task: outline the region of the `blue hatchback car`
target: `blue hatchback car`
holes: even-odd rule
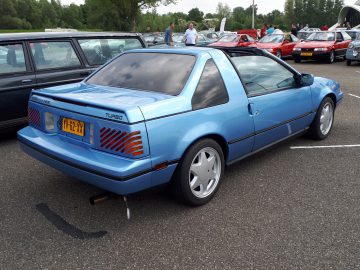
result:
[[[339,84],[333,80],[301,74],[286,63],[265,51],[254,48],[185,48],[181,49],[144,49],[129,51],[112,60],[82,82],[70,85],[48,88],[32,92],[29,103],[29,126],[19,131],[18,136],[22,149],[31,156],[57,169],[88,183],[121,195],[126,195],[163,184],[170,184],[175,193],[187,204],[200,205],[209,201],[217,191],[226,166],[286,139],[306,132],[316,139],[325,139],[329,134],[333,124],[335,109],[343,97]]]

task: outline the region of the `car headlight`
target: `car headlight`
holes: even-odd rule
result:
[[[351,49],[354,48],[354,44],[352,43],[350,43],[348,47],[349,48]]]
[[[315,48],[314,51],[326,51],[329,49],[325,48]]]
[[[301,51],[301,48],[295,47],[294,46],[293,51]]]
[[[45,112],[45,128],[46,130],[51,132],[55,130],[55,127],[54,114],[49,112]]]
[[[272,48],[265,49],[269,52],[272,53],[274,51],[273,48]]]

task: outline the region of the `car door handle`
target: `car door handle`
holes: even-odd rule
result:
[[[260,112],[259,110],[255,110],[254,104],[253,103],[249,103],[248,106],[248,110],[250,115],[253,116],[257,116],[261,113]]]
[[[25,79],[21,81],[23,85],[24,84],[30,83],[33,81],[30,79]]]
[[[253,115],[254,109],[254,104],[253,103],[249,103],[248,106],[248,110],[250,115],[253,116],[254,114]]]

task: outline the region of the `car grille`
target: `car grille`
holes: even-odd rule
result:
[[[312,48],[302,48],[301,51],[306,52],[312,52],[315,50]]]

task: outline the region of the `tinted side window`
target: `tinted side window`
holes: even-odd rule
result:
[[[294,74],[277,62],[270,58],[262,56],[241,56],[237,57],[233,57],[231,58],[235,66],[238,70],[249,95],[258,95],[270,93],[276,91],[283,89],[294,88],[296,87],[296,83],[294,78]]]
[[[230,100],[229,99],[228,94],[224,83],[220,73],[217,67],[212,59],[208,60],[206,64],[196,90],[192,99],[192,106],[194,110],[203,108],[210,107],[226,103]]]
[[[138,39],[132,38],[133,39],[79,39],[78,41],[90,65],[101,65],[103,64],[112,58],[118,55],[127,50],[141,48],[143,47],[141,43]]]
[[[38,42],[30,43],[31,48],[36,67],[39,70],[58,68],[66,68],[80,66],[81,64],[70,42],[65,42],[67,41],[62,42],[58,41],[55,42],[51,41],[47,41],[45,42]]]
[[[339,32],[337,32],[336,35],[336,39],[339,40],[343,40],[342,34]]]
[[[87,80],[88,83],[98,85],[108,86],[131,89],[151,91],[163,93],[171,95],[178,95],[182,90],[191,72],[196,59],[195,56],[187,55],[164,53],[150,53],[145,52],[141,53],[126,53],[118,57],[118,58],[106,65],[95,74]]]
[[[25,63],[24,52],[22,44],[16,44],[6,45],[2,44],[4,45],[0,45],[0,75],[3,74],[11,73],[26,72],[26,67]]]

